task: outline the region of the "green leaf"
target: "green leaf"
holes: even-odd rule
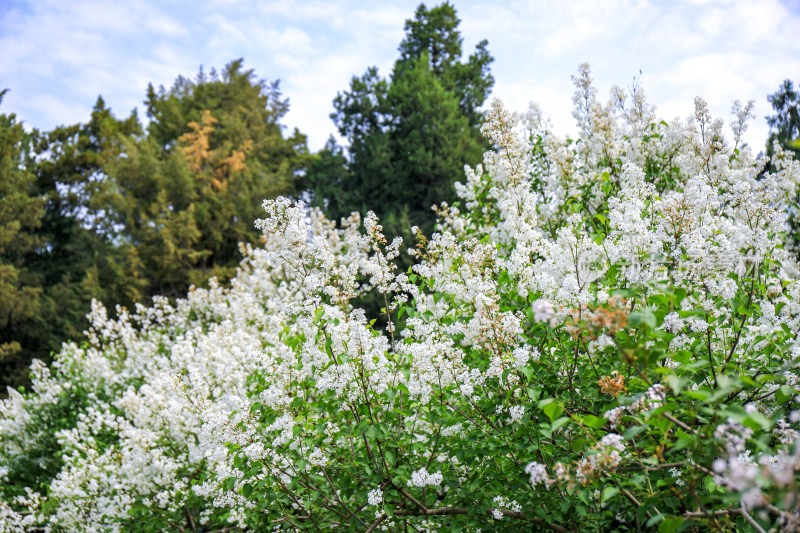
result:
[[[548,398],[543,400],[539,402],[539,406],[552,422],[556,420],[564,411],[563,405],[556,401],[552,398]]]
[[[571,446],[572,450],[576,452],[580,452],[584,450],[591,442],[588,438],[582,437],[578,437],[573,441]]]
[[[681,389],[681,380],[676,375],[672,374],[667,376],[667,381],[674,394],[679,394]]]
[[[794,391],[791,386],[783,385],[782,384],[776,393],[776,400],[782,404],[787,402],[794,396]]]
[[[587,415],[581,419],[582,423],[587,426],[594,429],[598,429],[604,426],[606,422],[604,418],[591,415]]]
[[[530,381],[533,377],[534,376],[534,372],[532,368],[528,366],[524,366],[519,369],[522,374]]]
[[[764,415],[758,411],[754,411],[751,413],[749,413],[747,418],[743,422],[743,424],[755,430],[763,429],[768,430],[772,425],[771,421]]]
[[[681,517],[669,517],[661,521],[658,528],[659,533],[673,533],[678,531],[682,529],[685,522],[685,519]]]
[[[554,431],[565,425],[571,421],[571,418],[567,417],[561,417],[552,422],[551,426],[553,431]]]
[[[604,503],[611,499],[615,496],[620,493],[620,489],[616,487],[606,487],[603,491],[601,499],[601,503]]]
[[[638,426],[634,426],[629,428],[625,431],[624,436],[627,440],[638,434],[648,429],[648,427],[644,425],[640,425]]]
[[[656,318],[652,311],[648,309],[640,311],[636,311],[629,313],[628,318],[628,323],[634,327],[638,327],[644,324],[652,328],[656,328]]]

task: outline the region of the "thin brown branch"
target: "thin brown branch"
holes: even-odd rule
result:
[[[766,533],[766,531],[751,517],[749,513],[746,509],[743,503],[740,506],[740,513],[751,526],[759,533]]]
[[[427,507],[415,498],[404,489],[400,487],[393,485],[401,494],[417,506],[423,513],[427,513],[429,511]]]
[[[340,498],[336,489],[326,470],[323,467],[321,470],[325,478],[328,483],[332,493],[334,497],[338,503],[344,510],[347,513],[353,518],[357,520],[362,526],[366,527],[366,523],[353,512],[344,504]]]
[[[685,431],[693,434],[697,432],[686,424],[682,422],[670,414],[662,411],[661,416],[662,416],[675,424]]]
[[[709,511],[689,511],[685,512],[682,516],[686,518],[699,518],[721,516],[740,513],[740,509],[721,509],[723,510]]]
[[[382,513],[369,527],[366,531],[365,533],[371,533],[376,530],[377,527],[384,521],[389,517],[386,513]]]

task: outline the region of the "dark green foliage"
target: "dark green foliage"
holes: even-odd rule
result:
[[[772,158],[775,154],[774,145],[775,141],[789,154],[796,159],[800,153],[800,92],[795,91],[792,80],[786,79],[776,93],[766,96],[776,114],[766,117],[770,132],[767,143],[767,155]],[[798,195],[789,211],[787,238],[788,247],[792,249],[796,257],[800,260],[800,195]],[[769,169],[775,171],[774,161]]]
[[[9,464],[10,468],[7,479],[12,481],[3,486],[2,493],[7,498],[25,495],[25,486],[46,493],[50,483],[64,465],[63,455],[65,450],[62,443],[58,443],[57,432],[74,427],[87,405],[87,393],[79,387],[74,387],[60,392],[53,403],[45,403],[43,407],[32,414],[28,427],[33,428],[35,438],[27,440],[20,435],[10,436],[10,443],[18,445],[20,452]],[[108,439],[118,440],[118,435],[109,434]]]
[[[171,90],[148,88],[146,104],[150,123],[145,131],[134,111],[126,120],[116,119],[100,97],[87,123],[59,127],[50,132],[26,134],[13,115],[0,115],[0,349],[0,385],[23,385],[28,365],[34,357],[46,360],[67,340],[79,340],[88,325],[86,318],[93,297],[110,307],[146,303],[154,296],[183,297],[191,285],[205,285],[211,275],[223,282],[230,278],[241,258],[239,243],[256,243],[260,237],[252,222],[262,215],[261,202],[266,198],[296,193],[297,178],[309,159],[304,135],[296,131],[286,139],[279,122],[288,110],[288,102],[281,98],[277,82],[268,84],[237,60],[228,64],[220,75],[200,73],[194,81],[179,76]]]
[[[317,162],[309,167],[305,185],[310,189],[313,203],[323,207],[331,218],[338,219],[356,211],[365,214],[368,209],[375,210],[390,237],[403,234],[401,229],[416,225],[428,233],[433,229],[434,215],[430,206],[454,199],[453,182],[462,176],[464,165],[478,163],[486,147],[478,129],[482,116],[478,109],[484,102],[494,82],[488,68],[493,59],[486,50],[487,42],[483,40],[466,62],[462,62],[462,39],[458,30],[459,20],[452,5],[446,4],[429,9],[423,3],[417,8],[414,19],[405,22],[406,36],[399,46],[400,56],[396,62],[390,80],[380,77],[376,68],[371,68],[362,76],[352,78],[349,90],[339,94],[334,101],[335,112],[331,115],[340,133],[349,141],[347,156],[331,140],[319,154]],[[406,231],[406,243],[410,236]]]
[[[80,338],[88,324],[86,318],[92,297],[101,300],[112,306],[119,303],[129,304],[141,297],[142,278],[137,270],[131,271],[131,263],[110,240],[101,222],[108,213],[108,207],[96,204],[99,192],[110,186],[104,173],[108,163],[121,153],[120,136],[141,132],[136,114],[123,121],[115,119],[99,98],[88,123],[59,127],[48,133],[34,131],[29,137],[25,157],[18,160],[18,172],[28,175],[27,189],[18,181],[2,181],[15,190],[2,192],[4,203],[26,190],[40,206],[33,226],[36,230],[30,235],[36,246],[27,246],[17,260],[24,266],[29,291],[17,307],[16,319],[3,326],[2,341],[16,347],[12,358],[5,362],[0,380],[5,386],[24,384],[28,365],[33,357],[49,361],[51,353],[59,350],[63,341]],[[17,237],[14,242],[17,248],[27,240]],[[4,140],[1,145],[7,150],[10,144]],[[9,253],[10,247],[3,245],[4,253]]]
[[[120,157],[124,150],[123,138],[141,134],[141,126],[135,112],[123,121],[116,118],[99,97],[88,123],[60,127],[48,133],[36,133],[36,160],[31,162],[31,169],[36,173],[39,194],[46,199],[46,210],[40,231],[41,238],[48,244],[39,254],[28,258],[28,263],[41,274],[50,300],[48,309],[49,339],[43,350],[56,351],[64,340],[78,338],[88,324],[84,317],[88,313],[91,297],[100,300],[112,307],[117,304],[130,305],[141,298],[144,283],[138,270],[112,240],[107,225],[110,208],[101,202],[103,193],[114,186],[107,178],[107,169],[111,162]]]
[[[25,265],[25,257],[42,244],[36,234],[44,209],[44,200],[36,195],[35,176],[24,167],[23,163],[30,150],[30,138],[14,115],[1,114],[0,119],[0,381],[19,381],[24,374],[26,365],[20,363],[20,353],[23,347],[16,332],[23,332],[27,335],[33,334],[31,325],[35,323],[40,312],[42,291],[38,277]],[[0,101],[6,91],[1,91]]]
[[[288,102],[281,99],[277,83],[257,80],[252,70],[243,70],[241,59],[227,64],[220,77],[213,70],[208,77],[201,71],[194,82],[180,76],[169,91],[149,88],[146,103],[150,120],[146,137],[130,139],[126,147],[128,157],[117,159],[108,171],[116,188],[105,202],[113,208],[115,224],[121,240],[137,251],[148,279],[147,296],[161,294],[176,297],[185,293],[191,284],[204,285],[209,277],[216,276],[223,282],[232,275],[240,260],[239,242],[257,242],[259,235],[252,222],[262,214],[262,199],[295,193],[296,176],[307,160],[306,137],[295,130],[291,137],[284,139],[279,121],[288,110]]]
[[[767,96],[767,99],[773,108],[776,114],[765,118],[770,128],[770,133],[767,144],[767,155],[771,157],[774,153],[773,144],[776,140],[784,150],[794,151],[795,158],[800,151],[800,93],[794,90],[793,82],[787,78],[777,92]]]
[[[461,62],[463,40],[458,30],[459,21],[454,7],[447,2],[429,10],[423,3],[417,8],[414,19],[407,20],[405,24],[406,36],[399,46],[400,56],[395,66],[395,78],[408,68],[414,68],[418,59],[427,54],[431,71],[447,91],[455,93],[461,110],[467,117],[472,126],[479,126],[483,118],[478,109],[485,102],[495,81],[489,72],[489,65],[494,60],[487,50],[488,40],[483,40],[476,46],[476,50],[465,64]]]
[[[337,144],[332,135],[327,141],[323,149],[311,159],[308,166],[306,183],[310,184],[314,179],[314,198],[327,213],[335,213],[340,216],[351,206],[362,200],[358,197],[362,191],[350,187],[348,181],[351,177],[347,167],[347,158],[342,147]],[[357,211],[361,211],[360,207]]]
[[[431,206],[444,200],[451,201],[455,198],[453,182],[461,177],[465,162],[475,163],[479,161],[484,148],[474,135],[476,128],[470,124],[467,116],[460,111],[456,93],[447,91],[442,81],[433,75],[426,52],[411,64],[404,66],[403,75],[398,77],[391,87],[389,99],[394,116],[393,140],[394,148],[392,167],[394,174],[403,180],[397,179],[396,187],[387,188],[387,204],[407,207],[411,221],[425,221],[430,218]]]

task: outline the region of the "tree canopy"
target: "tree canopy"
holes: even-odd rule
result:
[[[405,22],[406,35],[399,47],[399,55],[389,79],[382,78],[374,66],[361,76],[352,78],[349,90],[339,94],[334,101],[335,110],[331,116],[340,133],[349,143],[345,152],[330,142],[319,155],[319,161],[309,167],[306,179],[314,204],[322,206],[333,219],[345,217],[353,211],[365,213],[371,208],[380,216],[389,235],[408,234],[408,226],[417,225],[427,232],[433,229],[434,215],[430,207],[442,201],[451,201],[455,198],[453,184],[465,164],[478,162],[486,146],[478,131],[482,116],[480,109],[494,84],[489,68],[493,59],[488,53],[486,40],[480,42],[468,59],[462,60],[462,40],[458,27],[460,22],[452,5],[445,3],[429,9],[421,3],[413,18]]]
[[[254,242],[258,237],[251,224],[260,209],[260,199],[295,193],[298,173],[307,158],[306,137],[295,130],[291,137],[284,138],[280,120],[288,110],[288,101],[282,99],[277,84],[257,79],[253,71],[242,69],[242,59],[228,63],[219,76],[213,69],[208,76],[201,70],[194,81],[180,76],[170,90],[148,88],[146,104],[150,122],[145,136],[127,139],[126,157],[118,158],[109,166],[108,174],[114,186],[102,203],[112,206],[108,230],[138,254],[148,281],[146,296],[160,295],[177,296],[184,293],[190,285],[204,285],[211,276],[223,281],[230,277],[240,259],[239,243]]]
[[[40,227],[44,209],[44,199],[36,194],[35,176],[22,165],[30,150],[30,138],[13,114],[1,114],[0,119],[0,296],[0,377],[3,381],[16,382],[27,365],[17,364],[22,346],[20,342],[34,335],[33,326],[41,309],[42,289],[36,275],[26,267],[25,257],[42,244],[35,231]],[[1,91],[0,104],[6,92]]]
[[[774,153],[773,143],[777,141],[783,149],[791,151],[795,154],[800,153],[800,93],[794,89],[794,83],[787,78],[775,93],[768,95],[767,99],[776,114],[766,117],[767,122],[770,128],[770,132],[767,142],[767,155],[771,157]]]
[[[797,159],[800,154],[800,92],[796,91],[792,80],[786,79],[775,93],[768,95],[767,99],[771,105],[775,114],[766,117],[770,132],[767,140],[766,153],[771,158],[770,169],[775,172],[786,158],[792,158]],[[800,257],[800,195],[798,195],[793,202],[788,221],[787,244],[799,259]]]
[[[0,384],[24,383],[25,370],[33,357],[47,360],[65,341],[82,339],[92,298],[129,308],[161,295],[173,298],[184,295],[191,285],[207,286],[210,276],[223,283],[231,277],[241,258],[240,243],[256,243],[260,237],[252,225],[263,199],[297,193],[298,178],[309,158],[305,136],[296,131],[286,138],[280,121],[288,110],[288,101],[282,97],[277,83],[259,79],[237,59],[220,71],[200,72],[193,81],[179,76],[170,89],[148,87],[146,106],[149,123],[144,129],[136,113],[118,120],[99,97],[88,122],[27,134],[11,115],[2,115],[3,174],[0,217],[6,237],[0,243],[2,255],[3,304],[7,307],[0,332],[3,358],[0,362]]]

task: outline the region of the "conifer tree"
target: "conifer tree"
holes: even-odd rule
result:
[[[777,141],[784,150],[788,150],[797,155],[800,151],[800,93],[794,90],[793,82],[788,79],[783,82],[778,91],[766,97],[776,114],[766,117],[767,122],[770,127],[770,132],[767,143],[767,155],[771,157],[774,153],[773,142]]]
[[[13,116],[0,115],[0,338],[0,385],[18,385],[24,382],[24,372],[34,357],[46,360],[66,340],[81,340],[92,298],[100,300],[113,310],[116,304],[129,308],[156,295],[184,296],[190,285],[205,285],[211,275],[224,282],[232,275],[241,258],[239,243],[255,243],[261,235],[252,224],[262,213],[262,199],[294,193],[297,178],[308,158],[305,136],[296,131],[285,138],[279,121],[288,110],[288,101],[281,98],[278,84],[259,80],[237,60],[227,65],[221,74],[201,72],[194,81],[179,76],[171,90],[148,88],[146,104],[150,123],[145,131],[135,112],[125,119],[117,119],[99,97],[88,122],[27,135]]]
[[[776,114],[766,117],[770,130],[766,148],[767,155],[771,158],[776,154],[774,145],[776,141],[787,156],[797,159],[800,154],[800,92],[795,90],[792,80],[786,79],[775,93],[768,95],[767,99]],[[789,213],[787,224],[787,245],[794,253],[796,257],[800,260],[800,194],[795,198]],[[778,169],[773,160],[770,165],[770,170],[774,172]]]
[[[481,116],[480,110],[494,83],[488,67],[493,60],[487,50],[487,41],[482,41],[468,60],[462,62],[462,43],[455,9],[449,2],[429,9],[421,3],[413,18],[405,22],[406,35],[399,47],[400,54],[389,79],[382,78],[373,66],[362,76],[352,78],[349,90],[339,94],[334,101],[335,111],[331,115],[341,135],[348,140],[347,155],[330,143],[318,154],[319,160],[309,168],[306,180],[313,202],[325,208],[328,215],[335,219],[346,216],[353,211],[375,210],[389,235],[397,235],[410,225],[417,225],[427,232],[432,230],[434,218],[431,205],[454,199],[453,182],[462,175],[464,163],[478,163],[486,147],[479,131]]]
[[[223,281],[232,275],[240,259],[239,242],[256,242],[260,236],[251,222],[260,216],[262,199],[294,193],[297,177],[308,157],[305,136],[295,130],[291,137],[285,138],[279,121],[288,110],[288,101],[282,98],[277,84],[258,80],[252,70],[244,70],[241,58],[228,64],[219,75],[214,69],[207,75],[201,70],[194,81],[180,76],[170,90],[148,87],[146,105],[150,122],[145,136],[126,140],[126,157],[116,159],[107,169],[115,188],[104,201],[113,207],[110,222],[124,245],[136,253],[148,278],[147,295],[179,296],[191,285],[204,285],[212,275]]]
[[[125,120],[117,120],[99,97],[88,123],[57,127],[46,134],[35,130],[29,135],[24,134],[21,125],[5,114],[0,149],[5,152],[3,171],[0,217],[5,217],[5,228],[16,227],[2,246],[4,262],[13,256],[17,271],[16,279],[25,289],[3,287],[0,305],[15,310],[7,315],[2,331],[2,341],[6,346],[7,364],[0,376],[0,384],[17,386],[24,383],[28,365],[33,357],[47,361],[52,353],[58,351],[65,340],[79,340],[88,325],[87,316],[93,297],[111,305],[120,304],[128,305],[141,298],[142,273],[112,242],[102,223],[109,207],[97,204],[99,191],[110,186],[104,173],[108,162],[121,153],[120,136],[142,131],[135,113]]]
[[[23,167],[23,162],[30,149],[30,139],[14,114],[0,114],[0,296],[0,378],[0,382],[18,382],[25,371],[26,362],[21,352],[23,347],[18,338],[17,331],[21,330],[28,334],[39,312],[42,289],[38,278],[24,264],[24,257],[41,244],[36,234],[43,211],[43,201],[35,194],[35,176]],[[0,92],[0,103],[7,90]]]

